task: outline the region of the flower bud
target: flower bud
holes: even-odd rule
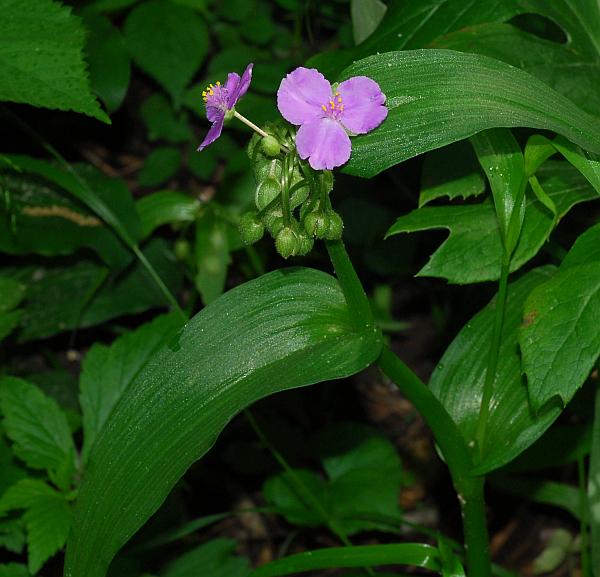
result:
[[[296,234],[290,227],[284,227],[277,235],[275,241],[275,246],[277,251],[282,257],[287,259],[290,256],[294,255],[300,247],[300,243]]]
[[[253,244],[262,238],[264,231],[264,226],[255,212],[248,212],[241,216],[239,224],[239,232],[243,243],[247,245]]]
[[[299,247],[296,253],[299,256],[303,256],[308,254],[312,249],[314,245],[314,239],[306,233],[301,232],[298,236],[299,243]]]
[[[186,261],[190,257],[191,253],[191,249],[189,241],[184,239],[180,239],[175,242],[174,249],[174,253],[177,260],[182,261]]]
[[[261,144],[262,150],[265,155],[269,157],[275,157],[279,154],[281,149],[279,141],[275,137],[268,135],[262,138]]]
[[[307,214],[305,217],[303,222],[306,233],[312,237],[320,239],[324,238],[328,235],[330,227],[330,218],[327,212],[315,211]]]
[[[255,201],[256,205],[259,210],[263,210],[281,194],[281,187],[278,181],[273,178],[267,178],[259,183],[256,190]]]
[[[336,240],[341,239],[343,230],[343,222],[339,214],[334,211],[328,211],[329,221],[329,228],[325,238],[329,240]]]

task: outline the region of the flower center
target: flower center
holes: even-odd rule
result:
[[[211,84],[202,92],[203,99],[207,106],[211,106],[219,108],[225,111],[227,110],[228,91],[225,87],[221,85],[220,81],[216,81],[215,85]]]
[[[343,114],[344,106],[340,92],[335,92],[331,100],[326,104],[323,104],[321,107],[328,117],[338,120]]]

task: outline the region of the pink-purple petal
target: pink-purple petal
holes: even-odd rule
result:
[[[302,67],[298,67],[284,78],[281,83],[277,95],[277,104],[280,112],[286,120],[295,125],[300,125],[322,117],[324,113],[322,106],[327,104],[332,98],[331,85],[322,74],[315,69],[309,69]]]
[[[199,152],[215,141],[221,134],[224,122],[224,114],[215,121],[212,125],[203,141],[197,149]]]
[[[350,159],[351,147],[350,139],[341,125],[335,120],[328,118],[322,118],[302,124],[296,135],[296,147],[300,157],[304,159],[308,158],[310,166],[315,170],[332,169],[345,163]]]
[[[387,116],[387,109],[385,105],[385,96],[375,81],[365,76],[357,76],[340,83],[337,89],[342,99],[344,108],[341,120],[343,125],[351,132],[355,134],[365,134],[380,125]]]
[[[230,95],[235,91],[239,84],[241,80],[239,74],[235,73],[236,72],[232,72],[228,74],[227,80],[224,87],[229,95]]]
[[[242,75],[241,80],[237,74],[239,80],[232,91],[226,86],[229,94],[228,101],[228,109],[232,109],[241,97],[243,97],[247,91],[250,85],[252,79],[253,63],[249,63]],[[229,77],[228,82],[229,84]]]
[[[216,106],[208,105],[207,103],[206,108],[206,116],[209,121],[213,123],[220,119],[224,117],[225,113],[220,107]]]

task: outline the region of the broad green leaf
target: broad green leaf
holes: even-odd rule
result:
[[[503,325],[498,367],[490,404],[491,408],[484,445],[474,455],[476,470],[480,473],[486,472],[508,463],[540,437],[562,411],[554,405],[541,414],[536,414],[531,407],[521,373],[521,365],[517,339],[525,299],[535,288],[551,278],[553,267],[534,269],[517,281],[509,285],[506,312]],[[457,424],[469,446],[474,446],[475,437],[492,331],[495,301],[492,301],[466,324],[443,355],[431,378],[430,387]]]
[[[580,519],[581,515],[581,494],[577,487],[540,478],[524,477],[512,477],[499,476],[491,478],[491,484],[496,488],[512,495],[536,502],[561,508],[572,514],[576,519]]]
[[[144,238],[148,237],[156,228],[167,223],[192,222],[196,219],[201,205],[198,200],[181,192],[168,190],[164,190],[143,197],[136,202],[136,209],[140,217],[142,225],[142,234]]]
[[[133,245],[140,237],[140,224],[131,195],[123,181],[107,177],[90,165],[83,165],[66,170],[48,162],[21,155],[7,155],[8,160],[18,169],[38,175],[59,186],[87,206],[98,216],[113,228],[128,245]]]
[[[483,56],[444,50],[418,50],[403,52],[392,52],[373,56],[357,62],[344,70],[339,80],[359,75],[367,75],[377,81],[387,98],[388,116],[380,127],[368,134],[353,139],[351,159],[345,169],[349,173],[366,177],[372,176],[393,165],[428,151],[471,136],[483,130],[496,127],[526,127],[550,130],[560,134],[588,151],[600,153],[600,121],[581,110],[569,100],[530,75],[499,61]]]
[[[559,136],[552,141],[552,144],[565,158],[569,162],[582,173],[595,190],[600,194],[600,158],[596,155],[589,153],[565,139]]]
[[[177,143],[187,141],[193,139],[193,134],[189,124],[188,116],[185,111],[176,112],[166,97],[160,93],[154,93],[141,105],[141,115],[148,132],[148,139],[153,140],[165,139],[170,142]],[[196,110],[201,100],[199,99],[193,103]]]
[[[237,544],[233,539],[219,538],[203,544],[185,553],[170,563],[161,573],[161,577],[195,577],[201,575],[206,575],[212,577],[245,577],[249,572],[249,564],[246,558],[234,555]]]
[[[124,28],[125,37],[131,54],[137,65],[161,84],[170,95],[177,106],[184,90],[200,66],[208,49],[209,43],[209,32],[202,18],[192,9],[164,0],[149,0],[132,10],[125,21]]]
[[[7,520],[0,520],[0,546],[11,552],[18,554],[22,553],[25,547],[26,541],[26,536],[22,521],[19,519],[9,519]],[[0,575],[2,574],[0,569]]]
[[[91,93],[89,80],[83,56],[85,37],[85,30],[79,18],[71,14],[71,9],[51,0],[28,0],[26,11],[21,0],[0,0],[0,28],[2,32],[0,39],[0,101],[26,103],[34,106],[73,111],[89,115],[110,125],[110,120]]]
[[[4,376],[0,381],[0,408],[4,417],[4,428],[8,437],[13,441],[15,454],[27,463],[29,467],[36,469],[46,469],[53,481],[59,486],[65,488],[69,486],[75,466],[75,449],[66,418],[55,400],[47,396],[37,387],[23,380]]]
[[[30,577],[29,571],[25,565],[14,563],[10,563],[6,564],[0,564],[0,577]]]
[[[589,509],[590,536],[592,563],[593,567],[600,567],[600,391],[596,389],[591,451],[590,455],[589,470],[587,493]]]
[[[85,26],[88,30],[86,52],[87,52],[92,89],[100,96],[110,114],[115,112],[121,105],[126,95],[130,78],[130,58],[120,31],[112,25],[109,19],[91,10],[85,10],[82,15]]]
[[[160,147],[155,149],[145,158],[143,166],[138,175],[138,182],[140,186],[149,187],[159,186],[175,176],[180,166],[181,160],[181,154],[178,148],[172,147]]]
[[[374,32],[386,13],[388,7],[380,0],[351,0],[351,14],[354,40],[356,44],[360,44]]]
[[[387,565],[405,565],[424,568],[436,571],[441,571],[441,560],[438,550],[432,546],[423,544],[403,543],[399,544],[375,545],[344,547],[334,547],[309,551],[273,561],[251,572],[250,577],[277,577],[281,575],[288,575],[313,570],[318,570],[342,567],[367,567]]]
[[[179,315],[173,314],[159,317],[132,332],[127,333],[112,343],[110,347],[96,343],[87,354],[82,365],[82,371],[80,379],[80,402],[83,414],[84,441],[82,452],[82,462],[86,462],[91,448],[97,436],[122,394],[162,345],[182,327]]]
[[[74,527],[67,550],[65,576],[70,577],[102,577],[116,552],[162,503],[173,486],[191,464],[209,449],[224,426],[241,409],[257,399],[277,391],[350,375],[368,365],[380,353],[380,335],[371,329],[359,332],[352,328],[352,318],[337,282],[329,275],[309,269],[285,269],[273,272],[233,289],[204,309],[186,325],[181,334],[155,355],[125,392],[96,441],[77,503]],[[118,457],[113,450],[117,443],[119,447]]]
[[[600,313],[600,244],[600,225],[595,225],[578,238],[554,277],[533,291],[525,303],[524,320],[519,339],[523,358],[523,368],[526,375],[530,399],[536,411],[555,396],[565,405],[586,380],[600,354],[600,335],[598,331],[598,320]]]
[[[195,279],[196,286],[201,295],[204,304],[208,304],[220,296],[224,292],[227,271],[230,260],[226,224],[213,210],[206,210],[202,216],[196,222],[195,252],[197,269]]]
[[[36,253],[48,256],[70,254],[82,248],[91,248],[110,266],[117,268],[125,266],[131,259],[130,253],[114,232],[87,207],[58,186],[31,174],[13,174],[7,173],[2,175],[0,182],[4,193],[4,203],[0,202],[0,218],[11,225],[0,227],[0,250],[12,254]]]
[[[423,207],[399,218],[389,230],[387,236],[402,233],[444,228],[450,230],[450,236],[430,258],[429,262],[419,271],[418,276],[428,276],[446,278],[450,283],[464,284],[498,279],[502,255],[502,247],[498,225],[492,203],[488,200],[476,205]],[[583,177],[573,168],[566,163],[549,162],[538,171],[539,180],[556,207],[558,219],[562,218],[574,205],[597,198],[597,194]],[[553,214],[536,198],[528,195],[526,207],[526,216],[520,238],[511,262],[511,271],[517,270],[534,256],[545,243],[557,222]]]
[[[419,198],[419,207],[439,198],[446,197],[450,200],[461,198],[465,199],[482,194],[486,188],[485,181],[477,165],[477,161],[472,149],[467,141],[460,141],[445,147],[434,150],[427,154],[424,159],[421,180],[421,188]]]
[[[67,267],[34,268],[23,280],[27,286],[26,303],[21,322],[19,341],[24,342],[46,337],[68,330],[93,326],[122,315],[139,313],[153,308],[166,306],[165,298],[143,266],[138,261],[123,272],[109,274],[107,269],[93,262],[83,261]],[[171,291],[176,292],[182,284],[182,273],[171,252],[162,239],[153,239],[143,248],[143,253]]]
[[[511,256],[518,241],[523,221],[525,217],[525,199],[523,195],[525,187],[527,183],[525,173],[523,154],[519,145],[510,130],[497,128],[481,132],[470,138],[482,169],[486,176],[490,185],[501,237],[506,254]]]

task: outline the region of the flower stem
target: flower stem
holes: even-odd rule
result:
[[[256,132],[263,137],[271,136],[255,124],[239,113],[234,109],[234,117],[241,121],[241,122],[245,124]],[[286,146],[280,143],[281,150],[282,148],[286,153],[290,151]]]
[[[490,410],[490,403],[493,392],[493,387],[497,371],[503,324],[505,315],[510,256],[505,252],[502,262],[498,293],[496,299],[494,321],[486,371],[475,438],[478,452],[481,454],[484,446],[486,431]]]

